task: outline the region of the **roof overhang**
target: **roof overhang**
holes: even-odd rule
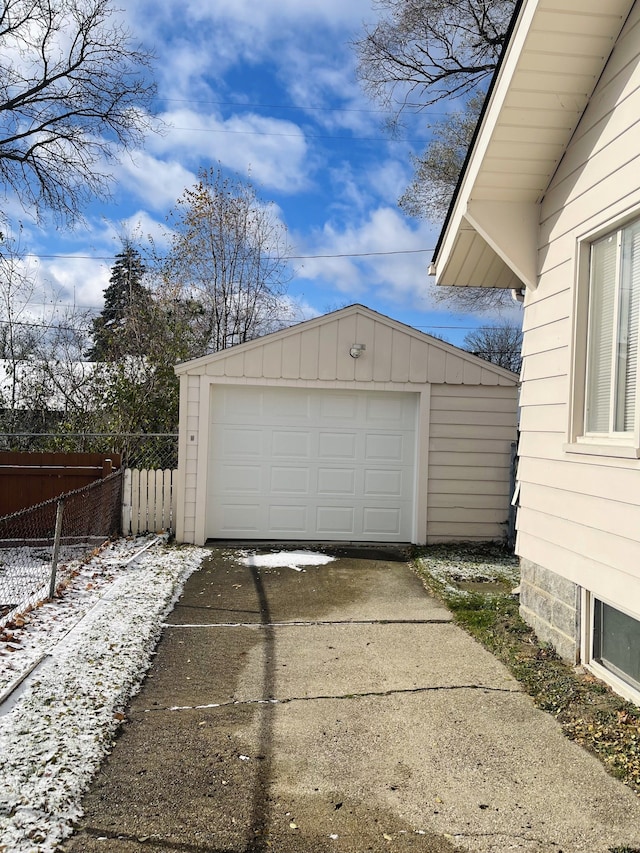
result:
[[[536,287],[539,207],[599,79],[635,0],[521,0],[516,9],[509,37],[485,103],[460,179],[441,233],[430,270],[439,285],[509,288]]]

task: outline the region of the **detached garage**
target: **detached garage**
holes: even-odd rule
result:
[[[505,536],[509,507],[511,444],[516,438],[518,376],[357,304],[219,353],[179,365],[175,370],[180,378],[180,418],[177,541],[202,544],[209,539],[299,541],[426,542],[499,539]]]

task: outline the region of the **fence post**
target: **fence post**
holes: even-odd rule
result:
[[[51,576],[49,590],[49,598],[52,599],[55,595],[56,579],[61,537],[63,516],[64,500],[60,499],[57,504],[55,529],[53,550],[52,559]]]

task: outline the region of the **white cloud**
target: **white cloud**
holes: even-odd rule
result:
[[[196,175],[175,160],[165,161],[143,151],[138,151],[129,156],[124,157],[116,169],[116,177],[128,193],[133,193],[153,210],[166,211],[173,206],[185,188],[192,185],[196,179]]]
[[[40,280],[45,294],[49,288],[55,293],[49,299],[67,305],[74,305],[84,308],[101,306],[103,302],[103,291],[108,285],[111,265],[110,261],[94,259],[79,254],[61,258],[40,261]]]
[[[241,174],[251,173],[252,179],[262,187],[287,193],[298,191],[308,183],[305,165],[308,147],[302,131],[294,122],[248,113],[234,115],[226,120],[214,115],[206,115],[187,109],[164,112],[161,116],[167,127],[166,134],[149,139],[149,149],[161,157],[167,156],[198,166],[202,164],[210,165],[218,162],[223,166]]]
[[[339,293],[347,294],[351,299],[372,292],[388,301],[398,300],[405,304],[424,300],[427,289],[427,267],[431,254],[422,250],[433,249],[435,235],[424,223],[414,226],[396,210],[386,207],[378,207],[360,222],[342,227],[327,222],[322,232],[315,234],[315,240],[306,240],[301,254],[349,255],[361,254],[365,257],[337,257],[306,259],[301,262],[296,274],[300,279],[323,280]]]

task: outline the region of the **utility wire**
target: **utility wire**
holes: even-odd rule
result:
[[[66,325],[59,325],[53,320],[47,323],[43,322],[27,321],[16,321],[0,318],[0,324],[10,326],[15,326],[52,329],[81,333],[87,331],[88,327],[77,327]],[[426,326],[412,326],[412,328],[422,331],[433,330],[444,331],[442,330],[455,331],[477,331],[479,327],[473,326],[435,325],[430,325]],[[95,306],[84,306],[84,310],[100,313],[102,308]],[[487,326],[483,325],[482,329],[500,331],[505,327],[501,326]]]
[[[433,253],[434,249],[430,248],[420,249],[394,250],[375,252],[359,252],[328,254],[294,255],[284,255],[279,258],[265,256],[265,260],[280,260],[284,261],[291,260],[329,259],[388,256],[429,253]],[[104,256],[94,255],[64,254],[43,254],[27,253],[24,257],[36,259],[76,259],[80,260],[113,261],[117,258],[115,255]]]

